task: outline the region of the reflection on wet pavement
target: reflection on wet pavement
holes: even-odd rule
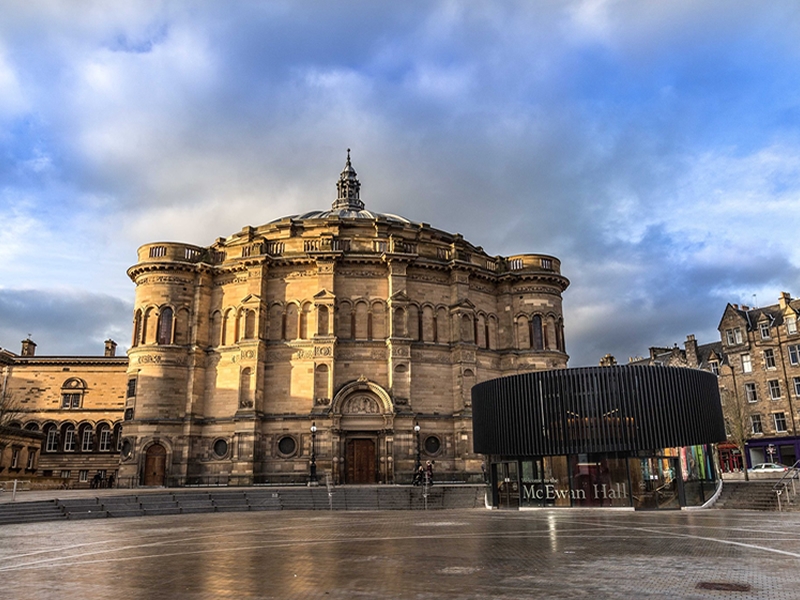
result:
[[[800,591],[800,515],[735,511],[642,512],[570,509],[515,512],[472,510],[424,512],[282,512],[228,513],[0,526],[0,598],[21,599],[283,598],[797,598]]]

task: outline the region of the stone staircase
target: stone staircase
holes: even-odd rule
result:
[[[15,502],[0,505],[0,525],[10,523],[22,523],[60,519],[88,519],[221,512],[283,510],[416,510],[484,508],[485,485],[452,485],[442,484],[429,487],[426,492],[422,487],[398,486],[345,486],[329,489],[323,486],[306,487],[188,490],[161,491],[86,497],[65,498],[39,502]]]
[[[44,501],[11,503],[0,504],[0,525],[16,523],[29,523],[58,520],[68,518],[63,511],[57,504],[55,500]]]
[[[719,497],[715,503],[713,508],[722,509],[729,509],[773,511],[778,510],[776,494],[773,488],[775,481],[725,481]],[[786,510],[785,504],[782,509]]]

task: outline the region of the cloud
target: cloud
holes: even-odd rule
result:
[[[623,357],[683,339],[688,332],[712,336],[725,302],[756,296],[763,302],[800,287],[794,225],[798,219],[800,115],[797,87],[800,11],[787,5],[689,0],[647,6],[631,1],[578,0],[567,2],[412,2],[389,6],[378,3],[203,3],[139,1],[110,10],[105,2],[86,2],[79,19],[60,2],[13,3],[0,24],[0,133],[0,217],[4,223],[0,276],[5,294],[27,289],[108,294],[126,304],[134,297],[125,273],[140,244],[167,239],[209,246],[214,239],[282,216],[330,206],[346,148],[351,147],[368,209],[403,215],[464,236],[493,254],[539,252],[557,255],[572,284],[565,294],[565,319],[573,366],[596,363],[607,351]],[[130,315],[120,313],[119,330],[129,326]]]
[[[58,291],[0,289],[0,340],[3,346],[18,354],[17,341],[29,337],[37,342],[37,355],[103,355],[103,342],[110,337],[119,343],[118,354],[122,354],[130,337],[130,325],[133,303],[95,292],[77,292],[69,293]]]

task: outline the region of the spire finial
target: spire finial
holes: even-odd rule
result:
[[[351,210],[358,211],[364,209],[364,204],[360,199],[360,183],[357,178],[357,174],[351,165],[350,148],[348,148],[345,168],[341,173],[337,185],[337,198],[332,206],[332,210]]]

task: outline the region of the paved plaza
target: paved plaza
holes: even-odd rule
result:
[[[212,514],[54,522],[0,526],[0,597],[8,599],[81,599],[344,598],[788,598],[800,598],[800,515],[722,510],[657,512],[566,509],[513,512],[477,510],[340,512],[304,511]]]

